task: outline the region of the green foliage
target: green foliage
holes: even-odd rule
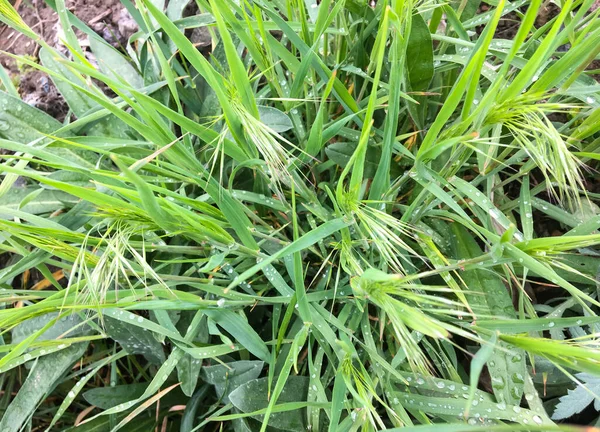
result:
[[[122,0],[140,27],[124,49],[114,49],[66,9],[62,0],[46,2],[58,10],[68,54],[56,52],[26,25],[6,0],[0,0],[1,20],[41,44],[40,59],[20,58],[21,63],[47,73],[71,108],[64,124],[20,100],[9,75],[0,67],[0,263],[0,385],[0,430],[129,431],[368,431],[557,430],[556,420],[598,425],[597,407],[600,375],[598,282],[600,231],[596,168],[600,143],[600,87],[585,70],[600,52],[600,27],[593,0],[560,2],[558,15],[540,23],[541,0],[504,1],[481,2],[316,0],[197,0],[197,15],[183,17],[187,1]],[[209,52],[200,52],[182,30],[208,26],[213,41]],[[500,39],[503,23],[510,19],[519,25],[513,39]],[[89,36],[89,44],[78,44],[79,31]]]
[[[581,381],[574,390],[569,390],[567,395],[561,397],[559,402],[556,406],[552,418],[556,420],[560,420],[568,418],[583,411],[588,405],[594,402],[594,407],[596,411],[600,411],[600,400],[596,396],[599,392],[600,388],[598,378],[592,375],[583,373],[576,375],[577,379]]]

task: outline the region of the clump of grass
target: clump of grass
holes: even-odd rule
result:
[[[555,429],[560,421],[594,425],[598,416],[580,395],[599,392],[597,269],[600,221],[594,188],[600,127],[598,84],[584,71],[597,55],[600,37],[592,0],[562,2],[559,15],[538,26],[541,1],[491,2],[487,13],[470,3],[332,0],[196,1],[197,15],[183,17],[185,2],[124,1],[140,28],[124,50],[115,50],[66,10],[63,0],[47,2],[58,11],[68,53],[60,55],[24,24],[7,0],[0,0],[1,19],[42,45],[41,60],[25,58],[19,60],[50,75],[72,111],[63,124],[21,101],[7,74],[0,74],[0,139],[2,170],[0,189],[0,302],[0,397],[0,430],[152,430],[311,431],[438,430]],[[207,26],[213,40],[209,52],[199,52],[182,30]],[[496,37],[502,18],[515,9],[520,29],[511,41]],[[91,43],[79,45],[74,27],[88,35]],[[99,81],[112,90],[111,97],[100,90]]]

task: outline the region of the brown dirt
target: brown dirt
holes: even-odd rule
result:
[[[500,39],[514,39],[518,31],[521,21],[519,15],[515,12],[510,12],[502,17],[499,22],[495,32],[494,37]],[[545,24],[557,15],[560,11],[559,7],[554,4],[546,1],[541,7],[535,22],[535,27],[538,28]],[[490,6],[486,4],[482,4],[479,8],[478,13],[490,11]],[[484,25],[477,27],[477,31],[480,35],[484,28]],[[527,8],[525,6],[520,12],[525,12]]]
[[[125,46],[129,37],[137,30],[137,25],[128,12],[118,0],[67,0],[66,4],[68,9],[100,35],[108,42],[117,48]]]
[[[600,70],[600,60],[593,60],[590,64],[586,69],[592,71],[596,71]],[[600,83],[600,73],[590,73],[589,76],[590,76]]]
[[[138,29],[136,24],[119,0],[67,0],[66,5],[69,10],[112,45],[120,49],[127,44],[128,38]],[[7,55],[0,55],[0,64],[7,69],[14,79],[19,92],[24,101],[44,111],[62,121],[68,111],[68,107],[50,79],[43,73],[23,66]],[[28,25],[49,44],[61,52],[66,53],[66,49],[58,38],[59,21],[58,16],[43,0],[12,0],[24,22]],[[16,55],[29,57],[32,61],[38,61],[39,46],[6,25],[0,23],[0,50]],[[88,47],[87,36],[76,29],[76,34],[83,48]]]
[[[48,42],[53,45],[56,43],[56,24],[58,20],[56,13],[41,0],[31,0],[31,2],[19,2],[18,12],[27,25],[28,25]],[[0,26],[0,50],[8,52],[12,54],[36,57],[39,49],[37,45],[18,32],[1,23]],[[0,56],[0,61],[4,67],[14,71],[17,66],[13,60],[6,56]]]
[[[50,79],[45,73],[36,70],[32,70],[22,75],[19,85],[19,90],[22,97],[23,101],[44,111],[59,121],[63,121],[68,111],[68,107],[64,99],[57,90]]]

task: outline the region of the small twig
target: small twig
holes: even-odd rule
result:
[[[106,10],[92,19],[88,22],[88,25],[92,25],[104,18],[112,13],[112,9],[108,9]]]

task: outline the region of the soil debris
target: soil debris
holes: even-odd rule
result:
[[[138,30],[137,24],[119,0],[66,0],[66,7],[111,45],[121,50],[127,43],[129,38]],[[62,121],[68,112],[68,106],[47,75],[24,65],[7,55],[0,55],[0,63],[9,73],[23,100]],[[23,21],[43,38],[49,45],[66,54],[67,51],[59,37],[60,24],[58,14],[42,0],[12,1]],[[24,56],[34,62],[38,62],[39,46],[8,26],[0,23],[0,50],[19,56]],[[75,33],[84,49],[89,48],[88,36],[76,28]],[[88,58],[93,57],[92,52],[85,52]]]

